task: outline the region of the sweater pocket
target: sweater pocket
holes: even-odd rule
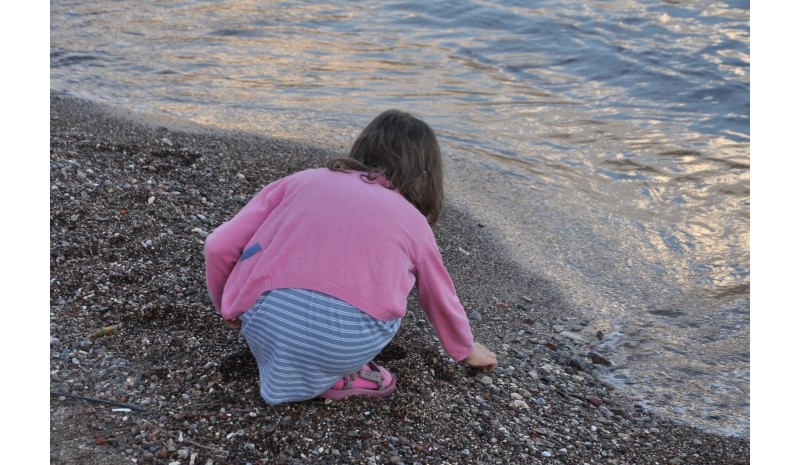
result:
[[[240,257],[240,262],[245,260],[250,257],[254,255],[261,250],[260,243],[256,243],[244,250]]]

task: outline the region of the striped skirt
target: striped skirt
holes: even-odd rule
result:
[[[299,289],[277,289],[262,295],[254,306],[240,317],[242,324],[241,331],[258,365],[261,397],[270,404],[307,400],[319,396],[345,375],[355,372],[372,359],[392,340],[400,325],[400,319],[381,321],[340,300],[319,292]]]

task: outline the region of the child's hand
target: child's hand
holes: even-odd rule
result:
[[[489,350],[483,345],[475,341],[472,352],[462,361],[472,367],[481,368],[488,371],[493,371],[497,366],[497,358],[495,353]]]
[[[242,325],[242,321],[237,318],[238,319],[232,320],[224,320],[227,325],[233,329],[238,331],[240,330]]]

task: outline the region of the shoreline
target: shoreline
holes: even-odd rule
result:
[[[447,360],[413,297],[397,338],[377,358],[398,376],[398,391],[388,400],[354,398],[337,404],[318,400],[271,407],[259,398],[254,364],[241,337],[224,326],[214,312],[203,283],[202,238],[225,220],[265,184],[298,170],[321,165],[333,152],[323,148],[248,134],[147,125],[142,118],[63,94],[50,93],[51,320],[51,391],[66,394],[50,397],[51,463],[184,463],[533,463],[545,460],[549,463],[749,463],[750,439],[708,433],[652,415],[601,380],[607,366],[587,354],[593,335],[585,332],[589,324],[546,279],[521,270],[479,222],[447,202],[436,236],[477,339],[496,351],[501,365],[495,373],[481,373]],[[120,413],[101,403],[77,399],[73,396],[127,403],[148,411]],[[94,336],[96,330],[121,324],[106,335]]]

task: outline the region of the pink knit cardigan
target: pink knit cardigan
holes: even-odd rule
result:
[[[207,283],[213,303],[225,319],[232,320],[250,309],[263,292],[281,288],[299,288],[319,291],[340,299],[378,319],[386,320],[405,316],[407,296],[416,284],[421,306],[436,331],[443,348],[456,362],[464,359],[472,350],[473,338],[468,320],[443,262],[432,231],[424,216],[383,178],[370,183],[362,172],[343,173],[322,168],[303,171],[266,185],[241,211],[210,234],[205,243]]]

